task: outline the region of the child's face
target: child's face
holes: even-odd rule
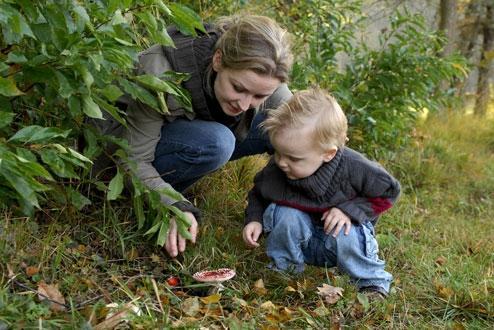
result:
[[[313,174],[324,162],[328,162],[333,158],[336,153],[337,147],[327,150],[323,150],[314,142],[314,138],[312,132],[313,128],[310,124],[300,128],[285,127],[279,130],[276,134],[271,137],[271,142],[275,150],[274,158],[277,165],[287,176],[290,179],[299,179],[307,177]]]

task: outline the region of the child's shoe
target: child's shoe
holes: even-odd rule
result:
[[[359,289],[359,292],[363,293],[371,302],[374,301],[383,301],[388,295],[388,293],[384,291],[382,287],[376,286],[366,286],[368,287],[363,287]]]

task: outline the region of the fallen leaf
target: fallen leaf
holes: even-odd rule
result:
[[[12,268],[8,263],[7,266],[8,276],[10,279],[15,277],[15,273],[14,273]]]
[[[276,310],[276,306],[270,301],[267,301],[263,303],[259,306],[262,309],[272,311],[272,310]]]
[[[265,295],[267,294],[267,290],[264,285],[262,278],[258,280],[254,283],[254,286],[253,291],[259,295]]]
[[[334,287],[324,283],[322,287],[317,287],[318,291],[318,295],[319,295],[323,298],[326,303],[330,304],[334,304],[344,295],[341,293],[345,290],[339,287]]]
[[[27,276],[31,277],[39,273],[39,268],[35,266],[28,266],[27,268],[26,266],[25,272]]]
[[[156,263],[160,263],[161,261],[161,260],[160,256],[156,255],[157,254],[152,254],[150,257],[152,262]]]
[[[132,302],[128,302],[122,306],[116,303],[111,303],[106,305],[105,307],[108,311],[104,321],[99,323],[92,328],[95,330],[108,330],[113,329],[119,325],[120,323],[127,322],[133,313],[134,314],[140,316],[142,313],[139,307]]]
[[[58,284],[47,284],[43,280],[38,283],[38,296],[40,300],[44,300],[49,299],[50,301],[50,309],[54,311],[65,311],[66,309],[65,304],[65,300],[63,296],[60,292],[58,288]]]
[[[200,309],[200,305],[198,297],[192,297],[184,300],[181,305],[181,308],[184,313],[189,316],[194,316],[198,313]]]
[[[287,286],[284,290],[286,292],[296,292],[298,291],[291,286]]]
[[[212,304],[217,303],[219,302],[221,298],[221,294],[218,293],[205,297],[199,299],[205,304]]]
[[[450,299],[454,294],[454,292],[452,288],[446,287],[441,284],[436,284],[436,290],[438,294],[441,298],[448,299]]]
[[[443,256],[439,256],[435,261],[436,264],[440,266],[444,265],[447,261],[447,259]]]

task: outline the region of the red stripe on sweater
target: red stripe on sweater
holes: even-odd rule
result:
[[[385,198],[377,197],[375,198],[368,198],[368,200],[371,204],[371,206],[375,214],[378,215],[391,208],[392,204],[389,199]]]

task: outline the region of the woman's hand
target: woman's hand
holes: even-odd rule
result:
[[[255,221],[247,224],[244,228],[242,233],[243,239],[247,246],[253,248],[255,248],[259,246],[259,242],[258,244],[257,241],[259,237],[262,232],[262,224],[259,222]]]
[[[347,215],[337,208],[332,208],[324,213],[321,219],[324,223],[324,232],[328,235],[332,232],[332,237],[337,237],[337,236],[342,228],[345,227],[344,235],[348,235],[351,228],[351,220]]]
[[[178,233],[177,226],[175,218],[170,218],[170,227],[165,245],[165,248],[168,254],[172,257],[176,257],[180,253],[184,252],[186,248],[186,239]],[[192,237],[191,242],[195,244],[198,229],[198,225],[197,221],[192,213],[188,212],[183,212],[191,221],[191,225],[188,230]]]

